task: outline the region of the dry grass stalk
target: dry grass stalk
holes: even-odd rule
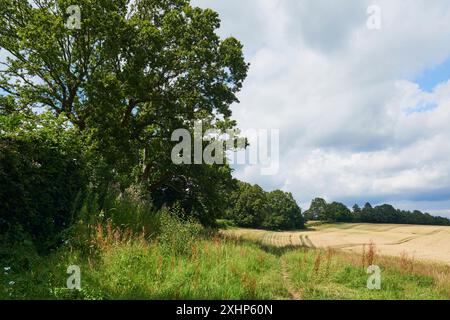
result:
[[[141,233],[137,234],[133,232],[130,228],[126,228],[122,229],[117,227],[114,227],[111,221],[108,221],[104,227],[101,223],[96,224],[93,228],[94,232],[93,236],[91,240],[91,244],[95,247],[103,251],[111,249],[113,247],[120,245],[125,245],[135,241],[143,246],[147,246],[146,235],[144,228]]]
[[[319,251],[315,259],[314,264],[313,270],[313,274],[318,274],[320,269],[321,262],[322,256],[321,252]]]
[[[334,250],[332,248],[328,248],[327,250],[326,261],[326,275],[328,276],[330,272],[331,265],[334,254]]]
[[[371,266],[374,265],[375,258],[376,254],[376,248],[375,244],[371,241],[369,244],[369,248],[367,254],[367,266]]]

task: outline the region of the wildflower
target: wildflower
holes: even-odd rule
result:
[[[10,267],[4,267],[4,271],[6,271],[6,272],[10,270],[12,268]]]
[[[10,281],[9,284],[11,286],[15,284],[15,282],[14,281]]]

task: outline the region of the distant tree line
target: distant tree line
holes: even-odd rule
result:
[[[273,230],[285,230],[300,229],[304,228],[304,219],[301,209],[296,202],[291,193],[287,193],[280,190],[276,190],[271,192],[266,192],[259,186],[237,181],[237,186],[231,195],[228,208],[226,211],[226,218],[232,220],[237,225],[241,227],[254,228],[259,228]]]
[[[417,210],[409,211],[397,209],[388,204],[372,207],[371,203],[366,203],[362,209],[356,203],[351,210],[343,204],[338,202],[327,203],[323,198],[317,198],[312,201],[310,208],[305,213],[305,219],[310,220],[316,220],[332,222],[351,222],[374,223],[408,224],[429,225],[445,225],[450,226],[450,219],[431,215]]]

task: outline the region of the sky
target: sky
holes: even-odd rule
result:
[[[246,60],[251,64],[248,77],[239,95],[240,103],[232,106],[233,116],[241,128],[280,130],[279,173],[269,176],[262,175],[260,168],[253,166],[237,166],[234,175],[239,179],[261,185],[265,190],[281,189],[292,193],[303,209],[307,209],[313,197],[322,197],[329,201],[340,201],[350,206],[356,203],[362,205],[368,201],[374,204],[390,203],[399,208],[411,210],[417,209],[450,218],[450,1],[445,0],[209,0],[192,0],[193,5],[211,8],[219,13],[222,21],[219,33],[222,37],[234,36],[243,43]],[[375,4],[380,11],[380,29],[368,29],[367,22],[372,16],[366,11]],[[6,53],[0,50],[0,59],[4,59]]]
[[[329,201],[340,201],[350,206],[354,203],[363,204],[368,201],[374,204],[390,203],[402,209],[417,209],[450,218],[450,0],[383,0],[377,1],[355,0],[192,0],[193,5],[211,8],[219,12],[222,22],[219,32],[222,37],[234,36],[243,42],[246,60],[251,64],[248,77],[239,96],[240,103],[233,105],[233,116],[241,128],[280,129],[280,167],[277,175],[263,176],[257,168],[250,166],[236,168],[235,176],[245,181],[259,184],[267,190],[280,189],[291,192],[303,208],[307,209],[312,198],[322,197]],[[366,11],[372,4],[380,9],[380,29],[368,29],[367,20],[373,16]]]

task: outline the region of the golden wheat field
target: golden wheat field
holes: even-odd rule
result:
[[[373,243],[379,255],[398,256],[406,256],[419,260],[445,263],[450,265],[450,227],[440,226],[429,226],[382,224],[365,224],[361,223],[353,224],[345,223],[343,224],[326,224],[317,226],[304,231],[277,232],[248,229],[232,229],[223,231],[226,235],[251,240],[255,240],[267,245],[272,245],[280,247],[287,246],[301,246],[313,248],[331,248],[352,251],[361,252],[363,247]]]

